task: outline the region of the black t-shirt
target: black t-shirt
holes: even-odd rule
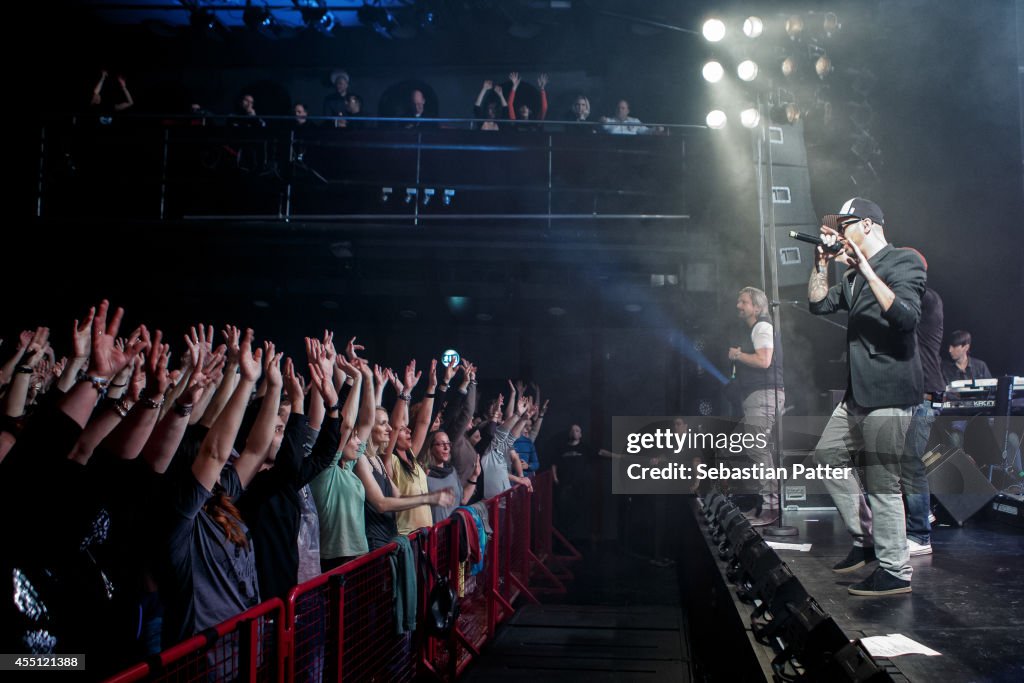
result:
[[[567,486],[583,484],[586,473],[586,469],[592,457],[592,452],[588,444],[582,441],[574,445],[567,441],[562,441],[553,448],[555,455],[553,464],[557,467],[557,474],[560,486]]]
[[[921,299],[921,316],[916,331],[919,355],[921,360],[924,380],[923,388],[925,392],[935,393],[943,391],[945,387],[941,367],[941,349],[943,334],[943,302],[939,296],[934,290],[927,288]]]

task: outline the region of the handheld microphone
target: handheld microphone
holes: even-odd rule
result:
[[[841,243],[837,242],[831,246],[825,245],[820,236],[790,230],[789,237],[796,240],[820,246],[825,250],[834,253],[838,253],[842,251],[843,247]]]

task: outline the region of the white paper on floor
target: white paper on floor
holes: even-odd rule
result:
[[[860,639],[871,656],[888,658],[908,654],[923,654],[929,656],[937,656],[941,654],[901,634],[890,634],[883,636],[873,636]]]
[[[767,541],[768,546],[776,550],[794,550],[804,552],[808,552],[811,550],[812,544],[808,543],[802,544],[787,543],[771,541]]]

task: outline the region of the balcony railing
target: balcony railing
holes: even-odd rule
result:
[[[694,126],[666,126],[660,135],[607,135],[597,126],[533,121],[534,131],[511,121],[499,121],[500,131],[467,130],[467,120],[437,119],[357,119],[338,129],[329,121],[295,127],[293,118],[264,118],[265,127],[243,118],[128,117],[103,123],[94,117],[51,119],[41,127],[36,215],[42,219],[213,220],[314,221],[415,226],[464,221],[519,223],[537,221],[566,225],[576,222],[681,221],[688,218],[687,140]]]

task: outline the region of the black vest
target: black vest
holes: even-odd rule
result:
[[[768,368],[755,368],[738,361],[735,364],[736,384],[740,390],[739,394],[744,399],[754,391],[779,388],[784,388],[783,377],[783,355],[777,328],[773,324],[770,317],[762,315],[758,317],[756,323],[765,322],[772,326],[774,345],[771,364]],[[748,354],[755,353],[749,330],[740,346],[742,352]]]

